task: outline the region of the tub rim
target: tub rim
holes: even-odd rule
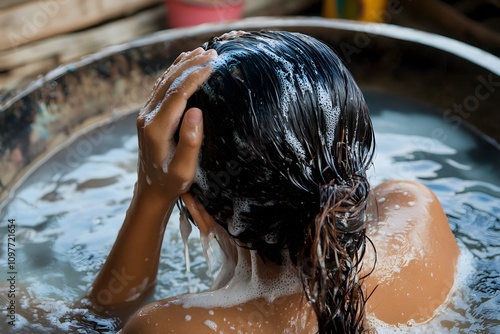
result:
[[[125,43],[109,46],[97,52],[84,57],[77,61],[61,65],[29,83],[28,86],[12,97],[7,99],[4,104],[0,106],[0,114],[16,102],[40,87],[45,83],[59,78],[65,74],[92,63],[97,60],[114,55],[125,50],[163,42],[174,39],[193,37],[201,33],[206,34],[211,32],[215,33],[224,30],[238,30],[283,28],[300,26],[307,27],[330,28],[340,30],[377,35],[403,41],[416,43],[442,51],[446,52],[468,61],[485,69],[496,75],[500,75],[500,58],[482,49],[448,37],[411,28],[383,23],[371,23],[340,19],[329,19],[318,17],[309,17],[299,16],[283,18],[276,17],[258,16],[235,21],[218,23],[208,23],[190,27],[167,29]]]

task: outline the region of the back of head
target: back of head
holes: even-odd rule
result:
[[[215,49],[219,55],[213,64],[214,69],[210,78],[190,99],[188,105],[199,107],[204,113],[204,138],[197,175],[191,191],[198,198],[209,214],[235,238],[239,245],[256,250],[264,259],[280,264],[283,260],[283,250],[287,250],[293,262],[299,269],[307,296],[315,307],[321,332],[328,332],[334,329],[347,332],[360,327],[363,298],[357,279],[358,254],[364,247],[364,213],[369,187],[365,176],[373,155],[374,140],[370,118],[362,94],[348,71],[330,48],[312,37],[288,32],[254,32],[235,34],[208,42],[204,47]]]

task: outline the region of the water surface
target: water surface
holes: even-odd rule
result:
[[[30,176],[0,213],[0,273],[7,273],[7,219],[16,219],[16,255],[18,294],[18,320],[15,329],[7,324],[3,315],[0,325],[0,333],[85,332],[74,320],[74,315],[84,312],[70,305],[87,291],[113,244],[131,198],[136,175],[137,138],[135,132],[135,116],[131,115],[111,124],[96,129],[64,148]],[[451,124],[429,107],[391,95],[367,91],[366,97],[371,110],[376,131],[377,153],[375,164],[370,173],[373,186],[387,179],[408,179],[417,180],[427,185],[437,194],[449,218],[450,224],[465,257],[471,260],[461,262],[461,278],[449,305],[431,323],[414,327],[410,330],[471,333],[494,332],[500,327],[499,241],[500,237],[500,151],[462,125]],[[182,241],[179,231],[178,211],[174,211],[166,231],[157,284],[151,299],[159,299],[188,292],[189,288],[195,291],[203,291],[209,288],[211,280],[207,273],[208,268],[196,232],[189,238],[192,277],[189,283],[186,277]],[[113,320],[91,317],[90,321],[103,332],[113,332]],[[5,291],[1,291],[4,305]]]

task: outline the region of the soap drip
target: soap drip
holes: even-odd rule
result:
[[[188,280],[188,289],[189,293],[194,293],[196,292],[191,282],[191,278],[192,274],[190,268],[190,262],[188,244],[188,238],[192,231],[192,227],[189,221],[188,216],[187,208],[183,206],[180,210],[180,216],[179,220],[180,222],[179,226],[182,240],[184,245],[184,254],[186,266],[186,276]]]
[[[207,262],[208,269],[207,272],[208,276],[212,278],[212,282],[214,282],[219,273],[223,263],[224,263],[225,257],[221,250],[220,246],[214,233],[212,231],[207,235],[200,234],[200,238],[204,256]]]

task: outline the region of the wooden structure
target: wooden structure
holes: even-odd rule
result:
[[[110,45],[120,44],[151,33],[167,28],[166,19],[166,10],[164,0],[4,0],[0,4],[0,76],[0,93],[20,88],[40,74],[44,74],[61,64],[76,60]],[[320,0],[301,0],[297,1],[279,0],[247,0],[244,16],[267,15],[284,15],[297,13]]]

